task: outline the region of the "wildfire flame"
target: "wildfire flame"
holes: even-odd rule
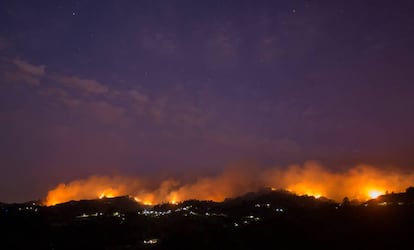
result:
[[[385,193],[377,190],[370,190],[368,193],[369,197],[373,199],[375,199],[381,195]]]
[[[117,192],[111,188],[109,189],[107,189],[100,193],[99,197],[100,199],[105,198],[112,198],[116,196],[117,196]]]
[[[302,166],[291,166],[287,168],[270,168],[262,170],[252,167],[233,167],[225,169],[221,174],[211,177],[202,177],[188,183],[183,183],[174,179],[169,179],[156,183],[136,177],[118,177],[93,176],[87,179],[73,181],[67,184],[60,184],[55,188],[49,191],[45,201],[48,206],[72,200],[107,198],[124,195],[131,195],[137,202],[147,205],[152,205],[160,203],[169,203],[173,204],[190,199],[220,201],[265,187],[272,187],[272,190],[285,189],[300,195],[308,195],[316,198],[325,197],[340,201],[345,197],[362,200],[373,199],[387,192],[402,192],[408,187],[414,185],[414,173],[402,173],[398,171],[384,171],[371,166],[361,165],[352,168],[344,172],[333,172],[326,169],[315,162],[307,162]]]

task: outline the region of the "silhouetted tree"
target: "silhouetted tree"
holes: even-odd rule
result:
[[[406,193],[412,195],[414,194],[414,187],[411,186],[406,189]]]
[[[350,202],[348,197],[344,197],[342,202],[342,206],[350,206]]]

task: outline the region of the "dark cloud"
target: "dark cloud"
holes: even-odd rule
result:
[[[44,65],[35,65],[31,64],[19,59],[14,59],[13,62],[21,72],[27,74],[38,77],[41,77],[45,75],[45,70],[46,66]]]
[[[17,58],[13,59],[3,58],[3,62],[1,66],[2,70],[0,73],[2,76],[4,82],[17,83],[21,83],[36,86],[40,85],[42,78],[46,75],[45,71],[46,67],[45,65],[35,65],[23,60]]]
[[[55,75],[51,78],[59,83],[71,88],[75,88],[85,94],[104,94],[108,92],[108,87],[107,87],[101,83],[95,80],[89,79],[85,79],[74,76]]]

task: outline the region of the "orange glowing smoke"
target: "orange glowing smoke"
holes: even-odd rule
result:
[[[46,199],[45,204],[49,206],[65,202],[72,200],[77,200],[97,198],[102,198],[106,197],[109,198],[122,195],[128,193],[132,189],[139,189],[141,182],[137,178],[121,177],[105,177],[93,176],[89,178],[82,180],[77,180],[73,181],[68,184],[61,183],[55,188],[49,191]]]
[[[301,166],[292,166],[285,170],[273,169],[268,170],[266,182],[274,187],[284,188],[300,195],[306,194],[317,197],[324,196],[339,201],[346,196],[352,199],[364,200],[377,197],[387,192],[402,192],[409,186],[414,185],[414,173],[403,173],[396,171],[391,172],[377,169],[371,166],[364,165],[360,165],[340,173],[328,171],[315,162],[308,162]]]
[[[219,175],[211,177],[202,177],[188,183],[183,183],[174,179],[168,179],[155,184],[136,177],[115,177],[93,176],[87,179],[73,181],[67,184],[60,184],[54,189],[49,191],[45,201],[45,205],[53,205],[72,200],[90,199],[130,195],[138,202],[148,205],[167,202],[175,204],[181,201],[191,199],[222,201],[226,198],[230,198],[265,187],[272,187],[272,189],[285,189],[300,195],[310,195],[318,198],[322,196],[340,201],[346,196],[350,199],[364,200],[374,198],[387,192],[402,192],[408,187],[414,185],[414,173],[404,173],[397,171],[384,171],[371,166],[359,165],[344,172],[331,172],[315,162],[307,162],[302,166],[291,166],[285,169],[277,168],[260,169],[253,167],[239,166],[226,169]]]

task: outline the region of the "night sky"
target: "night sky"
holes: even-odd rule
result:
[[[211,174],[221,171],[226,165],[241,162],[251,162],[263,166],[283,166],[315,159],[332,170],[340,170],[360,163],[414,170],[414,1],[212,1],[86,1],[37,1],[1,0],[0,5],[0,195],[0,201],[12,202],[41,198],[58,183],[94,175],[174,175]]]

